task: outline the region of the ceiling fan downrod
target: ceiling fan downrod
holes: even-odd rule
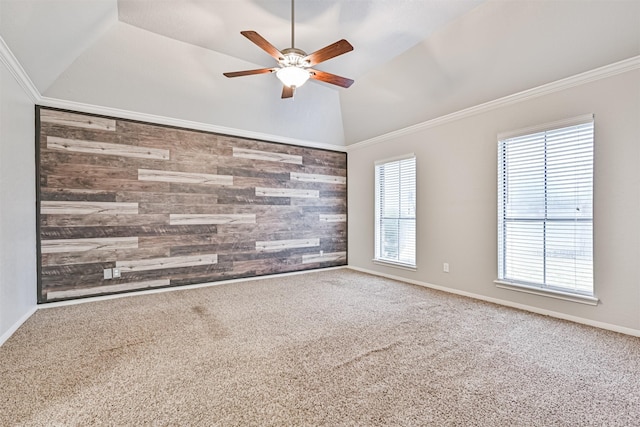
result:
[[[295,28],[294,9],[294,0],[292,0],[291,3],[291,48],[295,48],[294,42],[295,40],[294,36],[295,32],[294,33]]]

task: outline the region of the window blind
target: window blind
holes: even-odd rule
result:
[[[416,158],[412,155],[409,157],[377,162],[375,168],[376,214],[375,260],[415,266],[416,230]]]
[[[498,161],[498,278],[508,282],[585,295],[593,295],[593,162],[594,124],[592,118],[586,122],[580,122],[572,125],[503,139],[499,141]]]

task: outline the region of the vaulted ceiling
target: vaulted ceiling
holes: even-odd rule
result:
[[[281,86],[274,74],[227,79],[222,72],[274,66],[274,60],[240,34],[241,30],[255,30],[281,50],[290,46],[290,0],[0,0],[0,35],[43,97],[167,117],[233,130],[243,130],[278,139],[286,138],[338,146],[348,145],[482,103],[635,56],[640,55],[640,0],[341,0],[297,0],[296,5],[296,45],[309,53],[345,37],[354,47],[354,51],[321,64],[316,68],[356,80],[349,90],[313,81],[299,88],[294,99],[280,100]]]

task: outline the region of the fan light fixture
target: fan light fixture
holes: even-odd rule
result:
[[[283,84],[282,98],[293,98],[295,89],[301,87],[309,78],[345,88],[350,87],[354,82],[353,80],[323,71],[311,68],[310,67],[353,50],[353,46],[344,39],[327,46],[310,54],[295,48],[294,39],[295,31],[294,0],[291,0],[291,47],[280,51],[255,31],[241,31],[241,34],[247,38],[275,59],[278,66],[274,67],[223,73],[228,78],[252,75],[274,73]]]
[[[292,88],[299,88],[308,80],[310,76],[309,71],[306,70],[297,66],[288,66],[280,69],[276,72],[277,78],[286,86]]]

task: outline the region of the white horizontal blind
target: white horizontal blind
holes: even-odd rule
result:
[[[415,266],[416,228],[416,157],[412,157],[376,163],[375,170],[376,201],[375,260],[384,261]]]
[[[498,278],[508,282],[585,295],[593,295],[593,155],[594,125],[592,119],[585,123],[499,140],[498,162]]]

